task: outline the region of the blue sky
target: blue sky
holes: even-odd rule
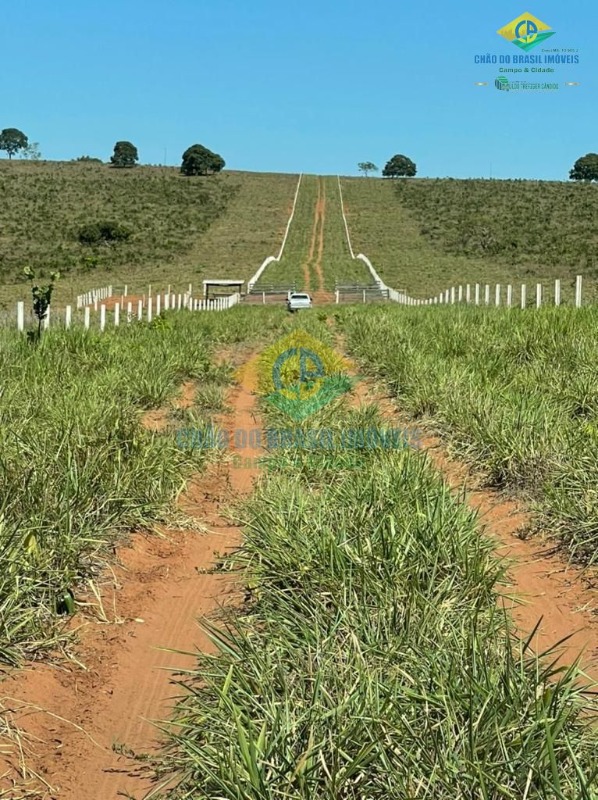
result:
[[[31,0],[23,6],[12,4],[3,8],[0,38],[3,68],[0,127],[18,127],[39,144],[44,158],[67,159],[86,154],[108,159],[116,140],[129,139],[138,146],[142,163],[178,163],[184,149],[197,141],[222,154],[229,169],[355,175],[357,161],[372,160],[381,167],[394,153],[405,153],[416,161],[420,176],[565,179],[576,157],[598,150],[597,53],[598,5],[594,2],[486,2],[431,0],[408,2],[337,0],[171,0],[165,3],[154,0]],[[496,66],[474,66],[475,53],[516,54],[520,50],[497,36],[496,30],[527,10],[557,31],[547,46],[579,48],[581,65],[559,68],[554,80],[580,82],[580,86],[544,93],[508,93],[495,90]],[[488,87],[473,86],[486,79]]]

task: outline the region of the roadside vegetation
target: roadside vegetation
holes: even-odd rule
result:
[[[485,473],[488,485],[517,493],[532,501],[539,512],[538,525],[560,539],[578,561],[595,564],[598,558],[598,391],[596,327],[598,320],[597,308],[509,311],[455,308],[418,309],[385,307],[347,310],[341,319],[351,353],[358,357],[365,370],[385,378],[400,407],[417,420],[425,420],[450,443],[452,451]]]
[[[208,625],[218,653],[200,657],[196,671],[182,680],[188,690],[175,715],[170,748],[159,766],[159,774],[179,777],[177,788],[152,794],[169,800],[303,798],[311,800],[415,798],[507,800],[596,799],[596,736],[583,712],[585,697],[574,668],[560,672],[551,666],[550,656],[539,660],[514,635],[508,615],[498,609],[503,567],[494,557],[491,543],[480,535],[474,513],[453,496],[423,454],[409,449],[372,449],[358,445],[350,450],[270,450],[265,460],[265,474],[256,492],[238,513],[244,524],[245,544],[226,566],[241,571],[248,599],[243,610],[227,617],[225,627]],[[384,425],[375,406],[351,407],[346,394],[297,426],[306,433],[312,428],[361,429]],[[266,401],[262,408],[268,428],[289,426],[288,418]],[[318,336],[317,320],[306,315],[300,326]]]
[[[15,664],[21,656],[36,657],[55,644],[64,627],[61,621],[76,608],[77,595],[86,580],[97,578],[114,542],[131,530],[174,518],[173,502],[190,472],[201,469],[209,453],[178,447],[176,428],[202,428],[210,424],[210,408],[205,399],[218,396],[231,378],[231,369],[216,366],[212,358],[216,346],[242,342],[276,329],[284,312],[273,311],[266,320],[247,308],[224,313],[162,315],[149,324],[140,322],[114,332],[97,333],[80,329],[47,331],[35,348],[21,335],[3,332],[0,343],[3,384],[0,399],[0,446],[2,465],[0,472],[0,556],[3,566],[0,582],[0,661]],[[198,401],[186,411],[171,406],[183,381],[198,382]],[[165,408],[163,429],[152,430],[143,425],[145,411]]]

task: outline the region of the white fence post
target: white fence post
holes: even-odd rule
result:
[[[17,325],[18,331],[23,332],[24,330],[24,301],[18,301],[17,304]]]
[[[471,301],[471,288],[470,284],[466,284],[466,302],[468,305]]]
[[[44,320],[44,329],[48,329],[50,326],[50,321],[51,309],[50,305],[48,305],[46,313]]]
[[[182,304],[182,296],[179,292],[177,300],[177,310],[181,310]]]
[[[560,306],[561,302],[561,283],[560,279],[556,279],[555,282],[554,298],[555,302],[555,306]]]
[[[542,299],[542,286],[539,282],[536,286],[536,307],[539,308],[541,307]]]
[[[575,307],[579,309],[582,305],[582,276],[578,275],[576,278],[575,302]]]
[[[498,306],[500,305],[501,290],[501,286],[500,284],[496,284],[495,291],[495,305]]]
[[[339,290],[336,290],[335,293],[335,300],[336,304],[339,304]]]
[[[511,308],[512,306],[512,296],[513,294],[512,289],[512,285],[508,283],[507,288],[507,307]]]
[[[451,287],[450,292],[450,300],[451,304],[454,304],[455,302],[455,287]]]
[[[148,299],[147,319],[148,323],[152,321],[153,313],[153,298],[150,296]],[[158,297],[159,299],[159,294]]]
[[[363,293],[363,302],[365,305],[366,301],[366,292],[364,288]]]
[[[84,310],[84,323],[85,329],[89,329],[90,327],[90,307],[86,306]]]
[[[138,321],[142,321],[143,315],[143,301],[139,299],[138,304],[138,312],[137,317],[138,315]]]
[[[67,329],[71,327],[72,313],[72,307],[69,305],[67,305],[65,311],[65,326]]]
[[[115,327],[118,327],[120,323],[120,303],[117,302],[114,307],[114,323]]]
[[[161,312],[161,296],[159,293],[156,297],[156,315],[159,316]]]
[[[463,287],[461,284],[458,288],[458,302],[462,302],[463,298]]]
[[[475,305],[478,306],[480,302],[480,285],[476,283],[475,288]]]
[[[103,303],[100,308],[100,331],[104,331],[105,327],[106,317],[106,307]]]
[[[490,287],[487,283],[485,286],[485,305],[489,305],[490,299]]]
[[[132,309],[133,307],[132,302],[129,301],[127,304],[127,323],[131,323],[132,319]]]

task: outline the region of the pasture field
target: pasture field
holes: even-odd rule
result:
[[[171,315],[103,334],[81,329],[48,331],[35,349],[16,333],[3,332],[0,341],[0,359],[3,383],[0,398],[1,487],[0,524],[0,557],[4,566],[0,578],[0,661],[12,663],[52,646],[62,618],[55,614],[66,592],[98,573],[98,566],[106,561],[109,547],[120,534],[173,517],[172,501],[183,486],[185,476],[202,468],[207,453],[180,449],[176,440],[176,426],[208,426],[211,412],[220,410],[224,386],[231,380],[231,370],[215,365],[212,356],[216,347],[245,341],[277,328],[284,313],[274,309],[266,321],[250,309],[237,309],[235,313]],[[194,404],[184,411],[171,406],[184,381],[199,382]],[[158,432],[144,428],[143,412],[164,407],[169,409],[165,429]]]
[[[71,163],[37,163],[0,161],[0,188],[3,198],[0,220],[0,304],[13,310],[14,301],[28,298],[29,290],[21,274],[26,265],[49,276],[51,270],[59,270],[63,276],[56,289],[54,301],[63,306],[85,290],[110,284],[121,287],[127,283],[131,292],[146,293],[149,282],[162,289],[169,284],[180,287],[212,277],[250,277],[268,253],[279,248],[287,221],[298,176],[280,174],[228,172],[205,178],[185,178],[173,167],[139,167],[121,170],[102,165]],[[78,232],[83,225],[105,220],[118,222],[130,228],[131,236],[127,241],[92,246],[79,243]]]
[[[388,285],[420,298],[432,296],[453,285],[483,283],[495,284],[544,282],[547,300],[552,299],[554,279],[561,278],[566,302],[573,303],[575,275],[584,275],[584,297],[595,298],[598,292],[598,259],[595,252],[598,230],[598,193],[595,186],[552,182],[434,179],[383,180],[359,178],[342,178],[342,184],[348,220],[354,249],[367,255],[382,278]]]
[[[295,283],[297,289],[313,292],[334,292],[335,283],[355,284],[370,284],[371,277],[366,267],[359,261],[355,262],[351,258],[345,234],[337,178],[329,176],[304,175],[298,197],[295,214],[281,261],[267,266],[257,285],[264,284],[283,285]],[[278,249],[271,254],[277,255]]]
[[[170,748],[159,765],[159,773],[180,776],[179,786],[157,796],[175,800],[306,798],[312,800],[415,798],[534,800],[596,797],[596,736],[583,716],[582,688],[574,683],[575,669],[557,674],[547,661],[538,660],[515,639],[509,619],[496,605],[504,570],[493,557],[491,544],[479,534],[474,514],[453,496],[422,454],[412,450],[387,451],[359,447],[349,452],[270,451],[265,458],[265,475],[251,499],[239,510],[245,533],[244,545],[227,566],[242,571],[247,593],[246,607],[223,627],[209,627],[219,652],[201,656],[196,671],[181,680],[189,691],[177,709]],[[385,424],[374,405],[355,407],[346,395],[299,425],[306,434],[310,428],[358,429]],[[306,315],[300,325],[326,342],[332,341],[324,321]],[[274,428],[289,424],[283,414],[264,403],[265,424]]]
[[[490,310],[447,307],[420,309],[387,307],[349,310],[340,318],[351,352],[359,358],[365,369],[384,377],[402,408],[417,419],[426,419],[449,441],[454,452],[486,473],[488,485],[521,493],[540,510],[539,525],[561,539],[576,559],[594,564],[598,558],[598,405],[597,340],[598,310],[594,307],[579,309]]]

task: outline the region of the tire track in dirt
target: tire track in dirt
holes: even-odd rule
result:
[[[521,538],[531,521],[531,514],[521,504],[492,490],[478,488],[478,481],[465,463],[450,459],[439,436],[425,436],[420,443],[420,449],[426,452],[432,463],[452,490],[459,496],[464,495],[466,503],[477,513],[482,533],[494,542],[497,556],[508,562],[507,585],[500,588],[503,606],[509,610],[519,636],[526,639],[540,623],[530,644],[537,654],[556,647],[550,658],[561,666],[571,666],[579,657],[581,667],[592,682],[598,682],[598,577],[564,561],[561,555],[554,552],[554,544]],[[372,403],[378,406],[384,419],[400,424],[401,428],[415,436],[417,432],[413,422],[400,411],[394,398],[371,378],[360,376],[355,388],[354,404]],[[338,350],[346,355],[346,349],[339,338]]]
[[[322,261],[324,246],[324,238],[326,207],[326,196],[324,183],[322,183],[322,189],[321,198],[319,197],[317,208],[317,213],[319,216],[320,223],[317,258],[314,265],[314,270],[318,280],[318,293],[325,293],[324,282],[324,278],[322,270]],[[318,180],[322,182],[322,177]]]
[[[2,684],[3,702],[10,710],[10,720],[30,737],[32,743],[27,758],[31,773],[41,776],[36,783],[36,796],[45,800],[113,800],[131,795],[138,797],[151,788],[151,778],[142,763],[112,749],[117,743],[138,753],[158,751],[159,733],[150,720],[168,720],[178,689],[173,685],[171,671],[194,667],[194,651],[213,651],[213,646],[197,623],[197,618],[213,615],[220,607],[238,602],[239,594],[230,576],[208,573],[222,554],[232,551],[241,543],[241,531],[221,514],[222,505],[250,492],[257,473],[255,458],[262,452],[250,445],[241,452],[252,461],[246,467],[219,462],[190,482],[179,506],[208,529],[205,534],[165,530],[165,538],[140,534],[132,536],[130,546],[119,548],[111,596],[104,590],[104,606],[119,617],[119,624],[87,624],[76,649],[78,663],[34,665],[29,671],[16,672]],[[244,365],[239,382],[229,393],[228,402],[234,412],[220,422],[234,442],[234,430],[251,430],[257,426],[254,410],[257,381],[254,358]],[[0,764],[13,770],[0,789],[17,782],[18,766],[14,763]],[[162,648],[181,650],[183,654],[167,652]]]
[[[314,218],[308,255],[302,266],[304,279],[304,290],[308,293],[311,289],[311,272],[310,267],[314,257],[316,248],[319,220],[319,214],[321,187],[321,180],[319,176],[317,179],[317,197],[314,212]]]

